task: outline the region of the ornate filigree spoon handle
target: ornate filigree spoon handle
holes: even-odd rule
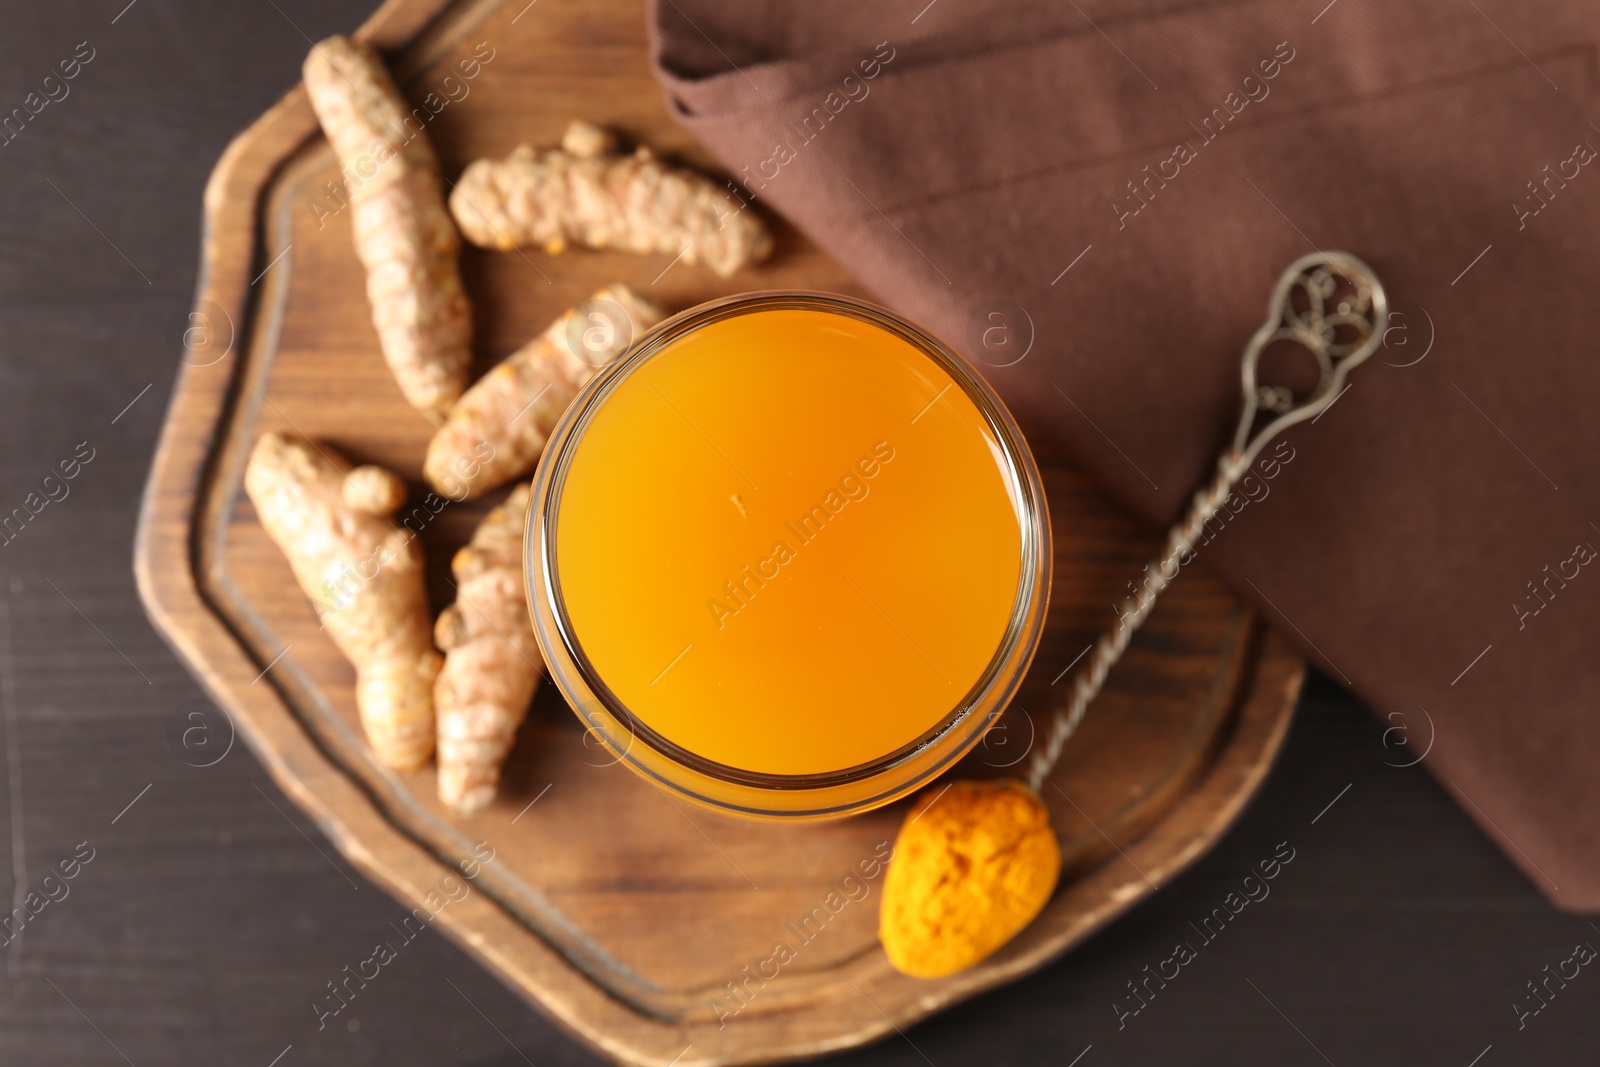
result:
[[[1052,719],[1042,745],[1034,753],[1024,779],[1035,791],[1039,790],[1117,661],[1203,532],[1203,528],[1228,499],[1235,484],[1248,471],[1262,448],[1286,427],[1322,413],[1339,396],[1347,373],[1378,349],[1388,316],[1385,292],[1374,272],[1358,258],[1342,252],[1318,252],[1299,259],[1282,274],[1269,307],[1268,319],[1249,341],[1242,359],[1243,410],[1234,439],[1218,458],[1216,476],[1194,494],[1184,518],[1169,530],[1162,552],[1147,568],[1135,593],[1123,602],[1115,625],[1098,639],[1087,662],[1074,677],[1069,700]],[[1262,386],[1256,378],[1262,352],[1279,341],[1297,345],[1311,354],[1320,373],[1316,387],[1300,399],[1284,386]]]

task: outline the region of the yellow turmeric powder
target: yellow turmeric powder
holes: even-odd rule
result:
[[[995,952],[1031,922],[1049,900],[1060,874],[1060,851],[1045,804],[1036,792],[1018,781],[957,781],[924,794],[911,808],[899,833],[886,879],[880,914],[880,938],[892,966],[913,977],[934,978],[956,973]]]

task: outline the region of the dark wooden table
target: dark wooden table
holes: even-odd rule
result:
[[[27,104],[62,59],[94,57],[0,148],[0,517],[20,507],[29,518],[0,531],[1,899],[36,913],[0,949],[0,1064],[559,1064],[597,1061],[436,934],[425,934],[363,991],[337,1026],[318,1032],[311,1002],[346,964],[365,958],[401,909],[336,857],[316,827],[289,806],[241,744],[209,768],[184,765],[168,746],[172,722],[209,705],[142,617],[129,565],[131,533],[196,279],[200,190],[222,146],[294,82],[309,40],[356,26],[372,0],[97,1],[70,5],[8,4],[0,13],[0,115]],[[1593,1062],[1600,1047],[1600,978],[1583,971],[1520,1028],[1512,1006],[1581,942],[1600,944],[1600,928],[1549,908],[1410,757],[1352,699],[1313,679],[1281,762],[1253,807],[1217,850],[1128,917],[1040,975],[962,1007],[845,1062],[961,1064],[1479,1064]],[[1195,930],[1282,841],[1295,858],[1212,942]],[[1138,1013],[1130,990],[1187,939],[1197,953]],[[75,455],[91,458],[71,481],[44,480]],[[45,880],[65,860],[76,877]]]

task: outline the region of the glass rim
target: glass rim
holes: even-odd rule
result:
[[[879,806],[927,782],[971,749],[1004,709],[1017,688],[1041,636],[1051,573],[1049,514],[1038,469],[1023,436],[997,395],[966,361],[937,338],[889,310],[853,297],[801,290],[770,290],[711,300],[665,319],[633,342],[584,386],[552,431],[536,473],[526,521],[523,554],[526,593],[536,636],[553,678],[582,721],[620,761],[699,804],[749,815],[780,817],[822,817]],[[1021,541],[1017,589],[1006,628],[984,670],[947,714],[916,738],[871,761],[832,771],[804,774],[757,772],[716,762],[676,744],[645,724],[609,686],[582,648],[561,587],[556,542],[560,508],[568,470],[591,422],[612,393],[634,373],[685,337],[712,324],[745,315],[778,310],[808,310],[857,319],[900,338],[944,371],[974,404],[1005,459],[1002,470],[1016,514]],[[920,766],[907,782],[894,781],[841,804],[824,803],[813,808],[730,801],[714,783],[722,783],[741,793],[786,794],[791,802],[806,794],[830,794],[875,782],[912,763]],[[687,771],[703,788],[673,779],[672,766]],[[625,729],[625,745],[604,728],[607,718]],[[934,751],[958,734],[947,753]],[[585,697],[598,707],[582,708]]]

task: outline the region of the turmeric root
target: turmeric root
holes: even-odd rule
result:
[[[469,816],[489,805],[496,793],[500,771],[540,679],[543,664],[529,618],[521,553],[530,486],[521,485],[479,524],[469,544],[457,552],[451,564],[457,586],[457,602],[442,613],[435,626],[435,641],[447,653],[434,690],[437,713],[438,785],[440,801],[458,816]]]
[[[912,806],[899,833],[886,879],[880,914],[880,938],[891,964],[909,976],[930,978],[952,974],[986,958],[1022,930],[1047,904],[1060,874],[1060,854],[1047,809],[1036,792],[1019,782],[957,781],[942,789],[930,791]]]
[[[265,530],[287,557],[297,582],[316,607],[328,634],[357,670],[356,698],[363,727],[379,763],[395,769],[413,770],[425,762],[434,748],[433,685],[442,661],[430,639],[422,556],[413,538],[385,519],[405,500],[406,488],[396,475],[378,466],[355,467],[325,448],[270,432],[258,439],[246,468],[244,485]]]
[[[472,498],[533,469],[553,428],[578,391],[602,366],[663,317],[663,312],[621,284],[600,289],[591,300],[559,317],[545,332],[496,365],[466,392],[430,441],[424,464],[424,476],[440,492],[457,500]],[[594,334],[594,347],[585,342]]]
[[[560,148],[541,152],[524,143],[503,160],[478,160],[467,167],[450,198],[450,208],[463,234],[477,246],[507,250],[530,244],[542,245],[549,254],[560,254],[569,242],[591,248],[680,255],[685,263],[706,265],[724,278],[766,257],[773,242],[758,214],[731,200],[712,179],[693,171],[664,164],[642,146],[632,155],[619,154],[612,133],[590,123],[572,122]]]
[[[367,293],[382,352],[407,401],[437,423],[466,387],[471,363],[471,313],[458,270],[459,237],[445,209],[438,161],[425,135],[373,48],[337,35],[314,45],[303,66],[304,81],[313,107],[342,167],[352,210],[355,249],[367,273]]]

